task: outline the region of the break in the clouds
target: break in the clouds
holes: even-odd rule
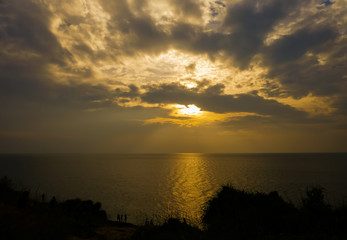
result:
[[[24,146],[27,141],[38,142],[32,149],[40,149],[39,144],[50,138],[53,144],[46,143],[48,151],[65,151],[57,146],[63,136],[57,132],[73,133],[75,141],[84,142],[88,131],[99,132],[100,138],[110,143],[104,148],[95,148],[112,151],[112,142],[122,143],[132,146],[139,139],[144,139],[155,133],[157,128],[187,127],[199,130],[204,126],[218,129],[209,135],[225,136],[231,132],[236,135],[246,129],[251,129],[246,137],[258,136],[260,130],[273,126],[267,134],[275,139],[277,128],[290,129],[299,137],[303,124],[311,131],[303,133],[311,137],[322,128],[335,147],[346,137],[346,130],[343,124],[346,120],[347,60],[347,7],[344,1],[319,1],[311,0],[297,1],[273,0],[265,1],[249,0],[227,1],[192,0],[121,0],[117,1],[97,0],[50,1],[42,0],[1,0],[0,5],[0,98],[1,102],[0,135],[3,146]],[[84,122],[89,120],[88,128],[69,128],[70,122]],[[47,120],[41,125],[34,125],[41,117]],[[229,139],[221,140],[226,147]],[[90,139],[87,145],[94,145]],[[329,147],[340,151],[345,149]],[[105,122],[101,119],[114,119]]]

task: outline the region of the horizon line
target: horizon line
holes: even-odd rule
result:
[[[101,154],[99,155],[116,154],[169,154],[222,154],[275,154],[347,154],[347,152],[339,151],[335,151],[337,152],[16,152],[0,152],[0,155],[43,155],[48,154],[50,155],[57,154],[55,155],[64,154],[89,155],[88,154],[94,155]]]

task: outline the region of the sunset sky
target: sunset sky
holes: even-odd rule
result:
[[[347,0],[324,1],[320,0],[229,0],[223,1],[193,0],[0,0],[0,153],[121,152],[323,152],[347,151]]]

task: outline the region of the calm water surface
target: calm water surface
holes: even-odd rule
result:
[[[236,187],[248,190],[268,192],[274,190],[278,190],[282,196],[295,202],[299,200],[307,186],[319,185],[325,187],[329,202],[338,203],[347,198],[347,154],[104,154],[92,155],[70,154],[58,154],[54,155],[0,155],[0,177],[8,176],[20,187],[29,187],[32,195],[38,198],[45,192],[49,197],[56,196],[58,200],[74,198],[88,199],[101,202],[108,215],[113,220],[118,213],[127,213],[129,221],[142,225],[146,218],[160,221],[164,218],[171,215],[185,217],[191,222],[198,224],[204,203],[217,191],[222,184],[231,183]]]

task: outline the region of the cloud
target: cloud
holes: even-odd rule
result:
[[[328,1],[244,0],[240,1],[166,0],[159,1],[149,0],[94,0],[82,1],[0,0],[0,111],[0,141],[12,149],[16,148],[16,140],[21,139],[24,147],[34,138],[39,149],[41,144],[50,147],[49,139],[58,144],[49,149],[58,149],[66,140],[67,136],[74,135],[73,145],[84,141],[84,146],[93,146],[94,142],[85,143],[100,132],[97,144],[102,148],[104,136],[111,142],[117,137],[116,143],[131,150],[132,142],[139,138],[144,141],[157,126],[142,125],[147,120],[172,123],[186,126],[188,118],[197,129],[201,121],[196,118],[174,114],[178,105],[194,104],[207,113],[202,118],[220,132],[242,128],[250,132],[272,124],[283,130],[288,126],[310,126],[313,132],[319,132],[317,127],[325,125],[327,131],[338,125],[337,132],[345,128],[346,105],[347,73],[346,7],[343,1]],[[341,133],[335,142],[339,142],[345,136]],[[315,108],[320,114],[312,114]],[[170,126],[176,135],[175,126]]]
[[[192,63],[188,65],[185,67],[185,68],[188,73],[193,73],[196,69],[196,63]]]
[[[294,108],[280,103],[274,100],[265,99],[255,93],[241,94],[236,94],[232,95],[228,94],[224,94],[224,85],[220,84],[210,85],[199,85],[195,88],[189,88],[183,85],[176,83],[172,83],[168,84],[152,85],[143,86],[141,87],[146,90],[141,95],[134,86],[130,86],[133,90],[121,93],[118,89],[118,96],[125,96],[140,97],[143,102],[154,104],[180,104],[185,105],[194,104],[199,107],[203,111],[207,111],[217,113],[245,112],[279,117],[291,119],[307,117],[305,113],[297,110]],[[133,94],[135,91],[139,95]]]
[[[324,8],[329,6],[335,3],[336,2],[331,2],[330,0],[327,0],[323,1],[319,4],[321,5],[316,8],[320,10],[323,9],[324,9]]]
[[[201,8],[200,7],[201,3],[198,2],[200,1],[188,0],[170,0],[170,1],[175,8],[177,14],[181,15],[183,17],[190,17],[201,18],[202,14]]]
[[[227,53],[235,58],[235,64],[236,64],[243,68],[247,67],[254,55],[258,53],[263,45],[264,40],[268,33],[273,30],[273,28],[278,21],[284,17],[296,6],[298,1],[268,1],[265,3],[258,1],[243,1],[229,7],[223,23],[224,28],[230,31],[230,35],[228,37],[228,42],[226,48]]]
[[[2,57],[0,59],[0,73],[1,71],[0,91],[2,96],[11,97],[21,97],[39,95],[45,94],[45,86],[51,84],[52,78],[49,73],[49,64],[64,66],[67,55],[65,51],[60,45],[56,37],[49,30],[50,15],[45,8],[30,1],[20,1],[21,4],[6,1],[0,9],[0,17],[6,20],[6,24],[1,25],[0,52]]]
[[[224,7],[226,7],[226,6],[223,2],[219,1],[215,1],[215,3]]]
[[[73,1],[61,6],[57,2],[45,3],[18,0],[5,2],[0,13],[6,24],[1,26],[1,49],[3,55],[0,65],[3,77],[2,90],[4,94],[18,91],[18,95],[25,95],[31,92],[42,93],[46,87],[57,82],[63,82],[73,88],[78,81],[93,86],[110,83],[109,68],[117,69],[118,76],[123,73],[125,57],[136,57],[148,54],[157,55],[170,49],[176,49],[192,55],[208,55],[211,60],[216,60],[244,69],[252,69],[255,56],[262,55],[260,65],[268,69],[266,76],[270,85],[264,86],[263,93],[271,93],[273,98],[285,94],[301,98],[310,93],[325,96],[338,93],[345,81],[346,70],[344,53],[347,42],[342,38],[340,30],[334,24],[335,19],[330,21],[327,17],[330,12],[305,16],[306,10],[314,5],[300,1],[254,1],[248,0],[226,5],[219,1],[213,3],[226,9],[220,28],[216,30],[209,30],[202,24],[175,17],[159,18],[151,10],[151,1],[92,1],[84,4]],[[169,0],[166,11],[172,14],[191,15],[204,21],[203,9],[210,6],[198,1],[185,1]],[[280,34],[268,44],[264,41],[272,34],[284,28],[284,23],[292,27],[284,34]],[[186,72],[194,74],[194,65],[187,64]],[[325,21],[322,25],[314,24],[321,19]],[[278,90],[278,94],[270,88],[275,86]],[[304,23],[300,28],[298,19]],[[119,77],[114,82],[123,80]],[[290,18],[293,13],[296,19]],[[341,11],[336,16],[341,16]]]
[[[164,31],[156,24],[154,19],[145,11],[147,9],[137,6],[137,12],[133,11],[127,1],[124,0],[111,2],[102,0],[100,2],[103,8],[111,18],[108,22],[108,30],[112,35],[107,39],[108,45],[111,49],[115,48],[120,50],[122,54],[134,55],[137,51],[152,52],[158,53],[168,48],[167,37]],[[113,35],[120,35],[115,40]],[[146,6],[145,2],[142,6]]]
[[[2,51],[19,58],[23,58],[26,56],[38,55],[46,61],[52,62],[58,64],[63,64],[62,59],[65,54],[64,50],[60,45],[55,35],[49,31],[49,25],[51,18],[51,14],[44,6],[38,5],[30,1],[18,1],[14,2],[10,1],[4,1],[0,10],[0,15],[4,22],[1,26],[1,31],[0,35],[1,39]]]
[[[312,94],[318,96],[331,96],[335,94],[340,94],[346,82],[344,77],[347,73],[346,66],[346,59],[341,54],[346,47],[346,40],[342,39],[333,29],[327,27],[318,29],[302,29],[290,35],[284,37],[276,41],[265,49],[263,53],[264,59],[264,63],[270,68],[267,77],[270,79],[277,79],[282,86],[282,89],[288,94],[295,97],[303,97]]]
[[[271,45],[267,48],[264,49],[265,61],[268,61],[270,65],[279,65],[284,64],[291,61],[295,61],[304,55],[309,50],[311,50],[318,46],[327,42],[330,40],[335,39],[337,35],[336,32],[329,28],[320,28],[318,29],[301,29],[290,35],[284,37],[276,41]]]
[[[0,8],[0,17],[6,20],[6,24],[0,25],[0,53],[2,57],[0,59],[0,71],[1,75],[0,88],[0,98],[9,102],[18,100],[23,101],[31,101],[44,102],[47,104],[56,104],[63,105],[72,103],[83,108],[104,104],[109,104],[112,100],[111,89],[97,82],[93,83],[84,81],[94,77],[94,73],[92,69],[88,67],[73,68],[74,56],[66,49],[61,44],[56,35],[52,33],[50,26],[53,15],[45,4],[40,5],[33,1],[5,1]],[[91,55],[92,50],[82,42],[77,48]]]
[[[172,47],[197,54],[206,54],[213,58],[217,57],[222,53],[228,58],[232,57],[234,59],[233,64],[241,68],[247,68],[254,55],[260,52],[264,39],[277,23],[294,9],[298,1],[271,1],[266,4],[262,4],[258,1],[243,1],[239,3],[228,6],[227,11],[222,23],[221,31],[206,31],[205,26],[187,21],[181,18],[158,22],[155,18],[148,13],[148,7],[136,8],[136,14],[131,8],[130,4],[125,1],[117,1],[117,3],[111,3],[108,1],[100,1],[103,7],[111,17],[108,23],[108,31],[111,33],[121,33],[121,39],[118,38],[118,44],[112,43],[113,37],[109,38],[109,47],[120,49],[123,53],[132,55],[140,51],[148,53],[159,53],[167,50]],[[176,14],[182,14],[186,16],[193,15],[203,21],[204,21],[201,11],[201,7],[203,4],[198,1],[186,1],[170,0],[171,6],[175,8]],[[217,5],[223,4],[217,1]]]
[[[336,100],[333,106],[337,108],[335,109],[338,109],[338,113],[343,115],[346,116],[347,116],[347,95],[345,94],[341,94]]]

